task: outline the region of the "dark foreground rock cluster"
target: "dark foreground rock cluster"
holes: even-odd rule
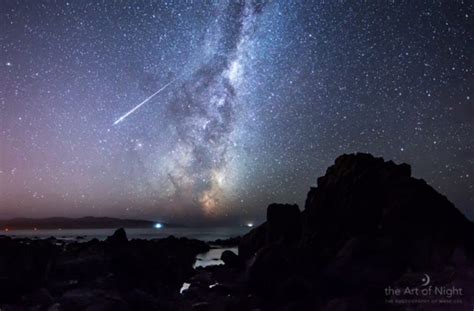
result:
[[[317,187],[310,189],[303,212],[296,205],[272,204],[267,207],[267,221],[240,239],[238,256],[222,255],[226,265],[203,269],[192,279],[190,289],[183,295],[189,306],[199,306],[200,310],[408,310],[471,310],[474,306],[474,225],[463,216],[447,198],[437,192],[424,181],[411,177],[411,167],[406,164],[399,165],[368,154],[341,155],[324,175],[317,180]]]
[[[136,240],[128,241],[124,231],[120,230],[103,242],[95,240],[83,243],[62,244],[55,239],[39,241],[0,239],[0,300],[3,310],[256,310],[469,310],[474,307],[474,226],[444,197],[422,180],[411,177],[410,165],[400,165],[366,154],[341,155],[309,191],[303,211],[296,205],[272,204],[267,207],[267,221],[241,238],[214,243],[228,246],[238,243],[239,255],[227,250],[221,254],[222,265],[192,269],[195,255],[209,249],[208,244],[194,240],[170,238],[150,241]],[[183,281],[189,285],[188,289],[179,294]]]
[[[0,310],[157,310],[175,310],[176,302],[179,297],[179,291],[184,281],[195,274],[193,267],[196,255],[209,250],[209,246],[204,242],[182,238],[178,239],[173,237],[156,240],[128,240],[124,230],[120,229],[105,241],[92,240],[87,242],[64,243],[53,238],[45,240],[13,239],[6,237],[0,238]]]

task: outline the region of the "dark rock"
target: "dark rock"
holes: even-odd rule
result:
[[[282,281],[287,279],[293,272],[292,263],[286,248],[280,245],[270,245],[272,246],[267,246],[259,250],[255,257],[255,259],[249,268],[248,273],[249,284],[256,293],[268,299],[276,292],[277,288]]]
[[[280,297],[280,300],[284,302],[287,301],[295,301],[302,300],[311,295],[314,299],[316,295],[312,295],[312,286],[310,282],[303,277],[298,275],[293,274],[285,280],[279,284],[278,284],[275,297]]]
[[[163,297],[169,297],[179,292],[180,287],[184,281],[194,275],[193,265],[197,254],[208,250],[209,246],[204,242],[182,238],[169,237],[167,238],[150,241],[144,240],[132,240],[120,247],[115,247],[107,248],[106,257],[109,271],[114,277],[116,281],[116,286],[123,291],[128,291],[132,289],[138,289],[149,292],[153,292],[156,296]]]
[[[265,246],[267,242],[268,225],[269,224],[265,223],[253,229],[250,232],[243,236],[240,242],[238,249],[239,256],[244,260],[246,260],[254,256],[257,251],[261,248]]]
[[[127,304],[117,293],[87,288],[82,288],[69,291],[64,294],[60,300],[60,304],[62,309],[71,311],[80,310],[109,311],[116,310],[127,310],[129,309]]]
[[[240,257],[238,256],[233,252],[229,250],[225,250],[221,255],[221,259],[227,266],[232,267],[240,267],[242,264]]]
[[[44,307],[42,308],[47,307],[53,304],[54,300],[49,291],[45,288],[40,288],[36,290],[27,298],[29,304],[33,306]]]
[[[336,295],[342,295],[353,292],[356,288],[360,292],[360,284],[365,284],[364,291],[376,290],[382,288],[394,280],[403,272],[406,267],[406,260],[403,259],[403,247],[399,248],[400,253],[396,252],[391,248],[387,248],[387,240],[375,240],[365,237],[359,237],[348,240],[340,250],[334,259],[324,266],[320,272],[326,281],[324,291],[329,292],[331,296]]]
[[[239,235],[238,237],[234,237],[227,239],[218,239],[207,243],[210,245],[214,246],[229,247],[238,246],[241,240],[241,238]]]
[[[226,284],[215,283],[210,287],[210,291],[213,293],[217,293],[221,295],[229,295],[235,292],[235,288]]]
[[[269,224],[269,228],[267,240],[270,242],[279,241],[286,243],[291,243],[299,240],[301,232],[301,218],[300,211],[297,205],[283,204],[279,204],[273,203],[268,206],[267,211],[267,223]]]
[[[284,243],[289,245],[297,243],[301,236],[301,214],[297,205],[283,204],[279,204],[273,203],[268,206],[267,211],[267,222],[252,230],[247,234],[242,237],[239,246],[239,255],[242,259],[246,260],[253,256],[259,249],[266,245],[274,243]]]
[[[118,229],[117,229],[112,236],[109,236],[106,240],[106,242],[108,242],[112,244],[119,245],[123,244],[128,242],[126,231],[122,228]]]
[[[60,280],[72,280],[89,281],[94,279],[103,274],[106,270],[107,263],[103,252],[94,253],[89,251],[84,251],[77,254],[66,255],[59,258],[57,260],[53,271],[56,278]]]
[[[192,305],[192,310],[197,311],[203,311],[212,310],[210,304],[207,302],[199,302]]]
[[[0,302],[11,302],[18,301],[23,296],[39,288],[44,287],[50,276],[51,268],[54,262],[54,258],[59,251],[55,245],[43,240],[32,240],[28,243],[11,239],[0,239]]]
[[[134,289],[124,295],[127,303],[131,309],[136,310],[160,310],[167,309],[163,307],[163,302],[158,299],[151,294],[141,290]]]
[[[67,245],[64,252],[55,260],[55,264],[52,270],[53,277],[55,280],[55,290],[65,289],[69,289],[75,285],[72,281],[81,282],[88,282],[105,275],[108,273],[108,258],[106,255],[106,243],[96,240],[92,240],[84,243],[75,242]]]
[[[392,283],[406,271],[423,271],[444,268],[454,265],[458,269],[468,271],[474,264],[474,225],[463,216],[447,199],[421,180],[411,177],[411,167],[406,164],[398,164],[365,154],[341,155],[322,177],[318,178],[317,187],[310,190],[307,197],[304,211],[300,214],[296,206],[271,204],[267,210],[267,222],[243,236],[239,245],[239,256],[248,262],[248,283],[253,292],[267,301],[271,297],[277,297],[275,303],[267,308],[274,309],[284,306],[302,306],[295,301],[305,301],[317,291],[329,308],[353,309],[353,302],[370,300],[370,304],[362,304],[354,309],[379,308],[384,301],[383,288]]]
[[[61,311],[62,309],[61,310],[61,305],[59,303],[55,303],[53,304],[47,308],[47,311]]]
[[[193,286],[203,287],[208,288],[212,283],[213,285],[214,281],[212,277],[212,274],[206,271],[200,271],[200,273],[198,273],[194,276],[191,278],[190,278],[188,282]]]
[[[457,245],[466,245],[470,243],[466,238],[473,232],[469,221],[442,195],[438,193],[423,181],[411,177],[411,170],[408,164],[397,165],[390,161],[386,162],[381,158],[376,158],[368,154],[341,155],[327,171],[326,175],[318,179],[318,187],[310,190],[306,201],[304,215],[304,242],[310,244],[314,251],[327,256],[327,261],[334,257],[348,238],[364,235],[374,238],[381,236],[390,237],[393,243],[384,247],[393,249],[397,254],[399,245],[404,243],[405,253],[411,256],[407,259],[411,265],[426,268],[446,263]]]

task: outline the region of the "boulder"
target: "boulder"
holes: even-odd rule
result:
[[[383,247],[397,249],[402,243],[406,253],[411,255],[410,265],[426,268],[446,263],[451,257],[457,246],[466,246],[470,244],[469,238],[473,232],[470,222],[442,195],[437,192],[424,181],[411,177],[410,165],[404,164],[396,164],[371,155],[359,153],[339,156],[323,177],[318,178],[317,188],[311,188],[307,197],[303,214],[303,243],[311,246],[315,254],[324,254],[327,260],[332,260],[348,239],[360,236],[367,236],[372,239],[382,236],[394,242]]]
[[[233,252],[229,250],[225,250],[221,255],[221,258],[220,258],[227,266],[232,267],[239,267],[243,264],[242,263],[238,255],[237,255]]]
[[[126,232],[123,228],[119,228],[114,232],[112,236],[109,236],[106,240],[106,242],[116,245],[121,245],[128,242]]]
[[[30,240],[26,242],[20,240],[10,239],[0,239],[0,302],[14,302],[33,291],[42,287],[46,284],[50,277],[51,268],[54,263],[54,259],[59,250],[55,245],[43,240]]]
[[[461,270],[470,269],[474,264],[474,225],[462,215],[448,199],[436,191],[424,181],[411,177],[411,167],[406,164],[397,164],[365,153],[338,156],[334,165],[328,168],[326,174],[317,180],[317,187],[311,188],[307,196],[304,211],[300,213],[296,205],[271,204],[267,210],[267,221],[243,236],[239,245],[239,256],[247,262],[248,287],[265,301],[270,297],[277,297],[277,304],[272,306],[292,305],[296,301],[304,301],[312,295],[297,297],[300,292],[310,292],[315,290],[332,309],[345,308],[347,301],[370,301],[376,304],[384,301],[383,288],[396,280],[407,271],[424,272],[453,266]],[[294,292],[288,290],[296,284],[301,285],[302,290]]]
[[[273,203],[268,206],[267,211],[268,234],[267,238],[267,242],[275,242],[292,243],[299,240],[301,232],[301,217],[298,205],[294,204],[293,205],[287,204],[279,204]]]
[[[186,282],[189,282],[192,286],[203,287],[207,288],[212,284],[216,282],[214,281],[211,273],[206,271],[201,271],[195,275]]]
[[[300,240],[302,228],[301,214],[297,205],[283,204],[279,204],[273,203],[268,206],[267,211],[267,221],[263,224],[253,229],[241,238],[239,246],[239,255],[243,260],[247,260],[253,256],[258,250],[267,245],[275,243],[282,243],[288,245],[294,245]]]
[[[247,260],[255,255],[257,251],[266,245],[267,241],[268,224],[266,222],[261,225],[257,227],[252,229],[252,230],[242,237],[238,247],[238,253],[242,260]]]
[[[267,298],[271,297],[277,290],[282,281],[287,279],[291,275],[293,274],[292,260],[290,259],[290,255],[285,247],[280,245],[271,245],[263,248],[258,251],[253,262],[251,264],[248,269],[248,281],[251,288],[254,291],[260,296]]]

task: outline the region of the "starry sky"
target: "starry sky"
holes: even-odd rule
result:
[[[262,220],[270,202],[297,203],[302,207],[308,190],[341,153],[368,152],[398,162],[411,163],[414,176],[424,179],[453,202],[467,217],[474,218],[473,86],[473,7],[470,1],[92,1],[19,1],[5,0],[0,3],[0,217],[111,216],[194,223],[241,223]],[[161,89],[157,94],[135,110],[136,106]]]

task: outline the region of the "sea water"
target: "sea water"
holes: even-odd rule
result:
[[[218,239],[226,239],[246,234],[251,229],[247,227],[226,227],[204,228],[195,228],[183,227],[179,228],[163,227],[161,228],[125,228],[127,235],[129,239],[148,239],[165,238],[172,235],[178,238],[183,237],[205,241],[214,241]],[[76,241],[83,242],[96,238],[100,240],[104,240],[109,236],[113,234],[116,229],[64,229],[62,230],[56,229],[46,230],[11,230],[7,232],[0,232],[0,235],[5,235],[18,238],[45,239],[51,237],[70,242]],[[238,254],[237,247],[230,248],[224,247],[214,247],[207,252],[197,255],[193,268],[224,264],[220,258],[223,251],[228,250]]]
[[[165,238],[169,236],[183,237],[205,241],[213,241],[219,239],[226,239],[246,234],[250,229],[247,227],[226,227],[200,228],[184,227],[164,227],[160,228],[125,228],[127,235],[129,239],[146,239]],[[0,232],[0,235],[5,235],[13,237],[29,238],[36,239],[34,238],[42,239],[50,237],[54,237],[58,239],[69,241],[87,241],[96,238],[100,240],[104,240],[109,236],[113,234],[116,229],[46,229],[44,230],[12,230]]]

